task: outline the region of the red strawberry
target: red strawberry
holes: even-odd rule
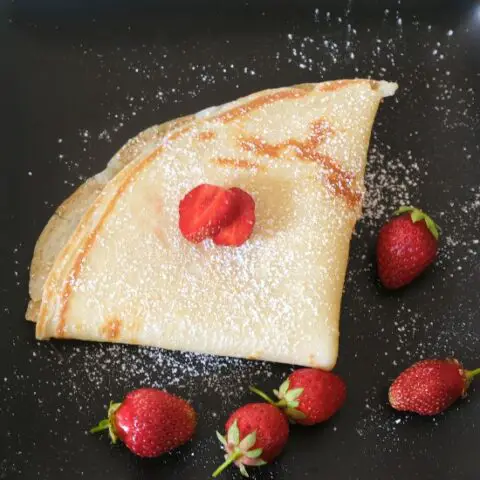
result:
[[[236,410],[227,421],[225,428],[227,432],[226,438],[217,431],[217,436],[226,450],[225,461],[213,474],[215,478],[232,463],[239,467],[241,474],[248,477],[245,466],[260,466],[270,462],[281,453],[287,441],[289,432],[289,426],[285,416],[278,408],[266,403],[250,403]]]
[[[273,392],[279,400],[275,402],[262,392],[251,386],[252,391],[279,408],[283,408],[292,422],[304,425],[311,425],[324,422],[336,413],[343,405],[346,399],[346,385],[340,377],[331,372],[315,369],[304,368],[294,371],[278,389]]]
[[[222,228],[218,234],[213,237],[214,244],[228,246],[239,246],[247,241],[251,234],[255,223],[255,203],[252,197],[246,192],[238,188],[233,188],[229,190],[234,193],[239,204],[239,214],[232,223]]]
[[[423,415],[434,415],[443,411],[453,404],[456,400],[465,395],[468,388],[475,375],[480,374],[480,369],[469,371],[464,369],[459,361],[452,359],[430,359],[417,362],[401,373],[390,386],[389,393],[389,401],[392,407],[397,410],[414,412]]]
[[[206,184],[202,184],[190,191],[181,201],[179,207],[179,227],[182,234],[186,239],[194,243],[199,243],[207,238],[212,238],[217,245],[228,246],[238,246],[244,243],[251,235],[255,221],[255,203],[252,197],[246,192],[238,188],[225,189],[221,187]]]
[[[194,243],[199,243],[208,238],[216,235],[222,227],[232,222],[238,214],[236,197],[234,193],[229,190],[217,186],[206,184],[201,184],[189,192],[181,201],[179,205],[179,227],[182,234],[186,239]]]
[[[379,233],[377,243],[377,269],[381,282],[386,288],[393,289],[399,288],[409,283],[423,272],[434,260],[436,256],[439,236],[438,227],[430,217],[420,210],[412,207],[401,207],[395,213],[398,217],[392,219],[382,227]]]
[[[156,457],[182,445],[192,438],[196,425],[196,413],[188,402],[176,396],[155,388],[142,388],[129,392],[122,403],[111,403],[108,413],[108,419],[103,420],[95,427],[91,429],[91,434],[108,429],[113,443],[120,438],[131,452],[142,457]]]

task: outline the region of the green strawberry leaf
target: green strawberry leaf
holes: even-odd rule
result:
[[[280,398],[280,392],[276,389],[273,390],[274,395],[278,398]]]
[[[110,423],[109,419],[103,419],[94,427],[90,429],[90,433],[96,433],[104,430],[108,430],[110,425]]]
[[[290,384],[288,377],[281,385],[279,389],[279,398],[283,398],[287,392],[289,388]]]
[[[116,402],[111,401],[109,407],[108,411],[109,427],[109,435],[112,442],[114,444],[118,441],[118,437],[114,426],[115,425],[115,421],[114,417],[117,410],[120,408],[121,404],[120,402],[114,403]]]
[[[244,464],[240,463],[239,465],[239,469],[242,476],[247,478],[249,477],[248,473]]]
[[[400,206],[394,213],[394,215],[400,215],[404,213],[411,212],[416,209],[414,208],[416,207],[408,206]]]
[[[429,216],[425,216],[425,221],[427,226],[429,230],[432,234],[437,241],[439,237],[439,228],[436,224]]]
[[[261,456],[263,452],[263,449],[261,448],[256,448],[258,449],[251,450],[245,453],[245,454],[248,458],[253,459],[257,458]]]
[[[236,446],[239,444],[240,434],[237,423],[236,419],[230,427],[227,433],[227,440],[229,445],[233,445]]]
[[[90,429],[90,433],[96,433],[104,430],[108,430],[112,443],[116,443],[117,437],[114,426],[115,422],[114,421],[114,415],[115,413],[121,405],[121,403],[115,403],[111,401],[109,406],[108,413],[108,418],[101,420],[94,428]]]
[[[298,420],[306,418],[306,415],[302,412],[301,411],[294,408],[289,408],[284,412],[288,415],[287,416],[294,420]]]
[[[305,390],[302,388],[295,388],[297,389],[288,390],[284,397],[289,403],[293,401],[296,401],[303,392]]]
[[[111,417],[121,405],[121,403],[119,402],[115,402],[111,401],[109,405],[108,414],[109,417]]]
[[[424,220],[429,230],[437,241],[439,237],[439,230],[440,230],[438,226],[426,213],[419,209],[411,206],[402,206],[393,213],[396,215],[400,215],[404,213],[410,212],[411,219],[414,224],[419,221]]]
[[[256,431],[253,431],[242,440],[239,445],[240,450],[244,451],[248,451],[255,444],[256,440]]]
[[[266,462],[260,458],[256,458],[258,459],[253,459],[248,463],[253,466],[262,466],[267,464],[267,462]]]
[[[424,215],[422,211],[417,209],[414,209],[411,213],[411,219],[413,223],[415,223],[423,219],[424,219]]]
[[[227,442],[224,436],[217,431],[216,432],[217,437],[222,444],[222,445],[226,447],[227,446]]]

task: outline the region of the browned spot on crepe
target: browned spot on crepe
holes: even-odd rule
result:
[[[204,131],[206,132],[201,132],[199,133],[197,138],[201,141],[208,141],[213,139],[216,137],[216,133],[213,131]]]
[[[277,158],[284,153],[284,149],[291,148],[297,157],[301,160],[307,162],[314,162],[323,166],[327,170],[326,177],[327,183],[330,189],[336,194],[344,198],[350,207],[355,207],[361,199],[361,194],[354,187],[356,177],[352,174],[343,170],[330,156],[318,153],[317,148],[329,137],[335,135],[335,132],[329,124],[322,118],[313,122],[310,127],[311,132],[305,141],[301,141],[294,139],[289,139],[283,142],[276,144],[271,144],[258,137],[244,137],[239,140],[240,147],[244,150],[256,153],[257,154]]]
[[[108,319],[101,327],[101,332],[104,337],[109,340],[115,340],[119,338],[121,326],[121,320],[115,317],[113,317]]]
[[[264,95],[256,98],[245,104],[235,107],[220,114],[216,117],[213,118],[220,121],[223,123],[228,123],[253,111],[259,109],[263,106],[271,104],[281,100],[296,99],[300,98],[308,94],[309,90],[302,88],[293,87],[289,89]]]
[[[171,141],[175,140],[180,137],[184,134],[191,130],[191,126],[189,125],[187,126],[182,128],[176,131],[169,136],[168,136],[166,140]]]

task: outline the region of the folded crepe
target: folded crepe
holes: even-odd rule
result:
[[[39,312],[44,284],[57,256],[75,230],[84,214],[101,192],[106,183],[114,177],[123,167],[145,151],[146,146],[153,142],[157,142],[170,130],[189,121],[193,117],[189,116],[173,120],[160,125],[152,126],[128,141],[114,156],[103,171],[89,179],[83,184],[59,206],[45,227],[36,243],[30,269],[29,293],[30,299],[26,314],[26,319],[35,322]]]
[[[361,210],[364,171],[371,128],[381,98],[394,93],[396,84],[366,80],[342,80],[263,91],[220,107],[209,109],[136,142],[127,162],[111,169],[79,208],[71,208],[71,222],[50,226],[49,230],[63,229],[62,234],[43,233],[43,246],[35,251],[46,251],[45,259],[56,257],[52,267],[47,260],[38,263],[32,306],[42,292],[38,315],[31,306],[29,317],[37,317],[36,335],[39,340],[53,337],[150,345],[166,348],[283,362],[331,369],[337,358],[341,299],[351,234]],[[179,231],[179,202],[190,190],[203,183],[244,189],[256,200],[256,223],[251,238],[241,247],[218,247],[209,240],[199,244],[188,243]]]

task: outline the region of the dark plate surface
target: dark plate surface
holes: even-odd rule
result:
[[[480,93],[480,5],[470,2],[321,2],[316,3],[262,2],[255,7],[238,3],[178,1],[174,6],[158,6],[158,2],[77,2],[0,1],[1,101],[1,209],[0,462],[0,479],[206,479],[223,458],[215,434],[232,410],[254,398],[246,389],[252,382],[270,390],[291,370],[286,366],[167,352],[160,350],[74,342],[35,342],[32,325],[23,320],[27,299],[28,269],[35,241],[55,207],[86,178],[99,170],[127,139],[148,126],[268,87],[362,75],[395,80],[401,85],[397,96],[383,103],[374,128],[367,175],[368,194],[364,216],[353,239],[341,321],[341,348],[337,371],[347,380],[349,391],[347,406],[328,423],[311,429],[293,428],[288,448],[275,464],[251,474],[256,479],[480,479],[480,467],[476,455],[480,438],[480,388],[473,385],[469,397],[435,419],[394,413],[386,404],[387,386],[400,370],[420,357],[458,355],[470,369],[480,366],[479,321],[480,159],[479,103],[474,97]],[[135,459],[122,446],[110,446],[107,438],[88,435],[86,430],[102,417],[109,399],[121,399],[126,390],[143,385],[157,385],[190,399],[201,416],[196,440],[168,456],[148,461]],[[398,204],[411,202],[425,208],[443,229],[439,262],[424,276],[402,292],[387,294],[378,286],[372,261],[377,229]],[[224,478],[240,478],[232,469]]]

